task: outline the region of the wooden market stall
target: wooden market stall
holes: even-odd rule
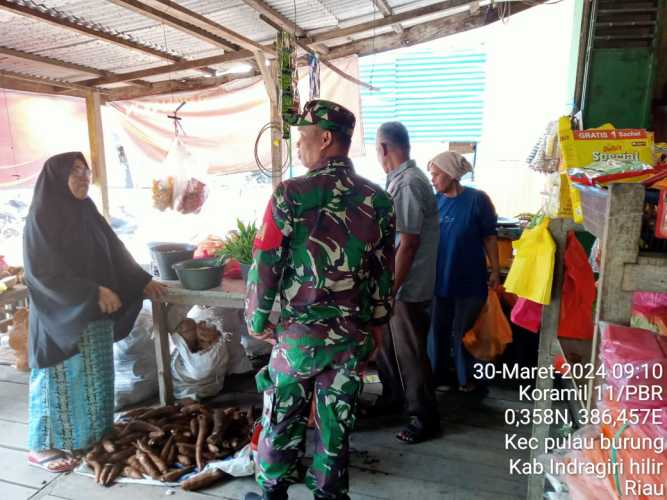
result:
[[[590,360],[585,360],[595,367],[599,366],[600,333],[600,322],[607,322],[623,325],[630,325],[632,296],[635,291],[660,292],[667,290],[667,254],[640,253],[641,234],[645,200],[645,187],[637,184],[619,184],[610,186],[609,190],[591,189],[585,190],[582,199],[584,214],[584,228],[599,239],[601,252],[600,272],[598,280],[598,295],[595,316],[595,329],[590,351]],[[538,366],[547,367],[551,365],[555,356],[564,352],[557,335],[560,312],[560,293],[563,276],[563,256],[567,231],[578,228],[571,221],[558,219],[551,222],[550,230],[557,243],[556,265],[551,305],[544,307],[543,326],[540,336]],[[528,500],[537,500],[544,497],[545,475],[533,475],[528,482]],[[542,450],[544,441],[549,435],[551,425],[545,423],[533,424],[532,436],[538,440]],[[589,396],[594,394],[593,387],[601,385],[602,379],[596,378],[571,381],[578,386],[587,385]],[[535,385],[539,389],[551,389],[555,382],[550,378],[538,378]],[[579,403],[579,408],[594,408],[596,402],[592,396],[587,401]],[[552,407],[552,401],[535,401],[535,408],[548,409]],[[537,449],[531,453],[531,459],[537,459],[540,453]]]

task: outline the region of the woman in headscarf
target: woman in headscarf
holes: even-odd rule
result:
[[[468,173],[472,171],[472,165],[462,156],[453,152],[444,152],[432,159],[428,166],[437,195],[440,223],[440,239],[436,272],[436,284],[433,304],[431,328],[428,341],[428,352],[431,360],[436,385],[448,387],[456,383],[461,391],[470,392],[476,388],[471,379],[473,360],[461,341],[464,335],[474,324],[486,301],[489,287],[496,288],[499,284],[499,265],[496,226],[497,216],[492,202],[484,192],[462,185],[460,181]],[[450,354],[453,358],[454,378],[451,372]],[[491,267],[490,276],[487,270],[487,261],[486,256]]]
[[[71,470],[78,464],[72,452],[85,449],[112,429],[114,402],[113,343],[129,333],[141,308],[143,297],[160,298],[164,290],[134,260],[88,196],[91,172],[82,154],[72,151],[48,159],[37,181],[24,233],[25,276],[30,298],[29,332],[30,386],[29,419],[29,463],[55,473]]]

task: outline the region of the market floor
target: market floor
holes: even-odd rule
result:
[[[513,428],[504,424],[504,410],[530,407],[518,401],[517,391],[492,387],[485,397],[455,393],[447,393],[439,395],[444,433],[437,439],[416,445],[405,445],[393,437],[401,427],[402,419],[361,420],[351,440],[351,499],[356,500],[380,499],[513,500],[525,498],[526,479],[508,474],[510,458],[528,458],[526,453],[505,451],[505,434],[509,432],[528,437],[530,431],[528,427]],[[234,500],[242,499],[244,493],[251,490],[258,491],[253,479],[241,479],[198,493],[189,493],[165,488],[124,484],[105,489],[96,485],[90,478],[75,474],[55,475],[28,466],[26,460],[28,375],[17,373],[13,368],[0,365],[0,491],[1,500],[125,500],[132,498],[147,500],[170,498],[175,500],[217,498]],[[238,377],[227,381],[224,395],[217,399],[232,404],[246,404],[260,401],[250,377]],[[297,500],[313,499],[304,485],[290,487],[290,499]],[[379,388],[379,383],[366,384],[365,397],[372,398]]]

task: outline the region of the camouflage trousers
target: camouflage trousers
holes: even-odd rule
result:
[[[315,399],[315,444],[312,465],[306,474],[306,484],[317,499],[346,499],[349,486],[348,468],[349,452],[349,435],[355,423],[357,401],[362,388],[361,376],[358,370],[358,360],[353,358],[338,366],[334,365],[306,378],[294,377],[290,383],[282,376],[277,384],[269,375],[271,368],[266,368],[257,375],[258,388],[264,391],[264,409],[262,419],[263,430],[260,435],[256,459],[256,477],[259,484],[264,490],[270,491],[294,483],[297,478],[297,464],[300,454],[305,448],[306,428],[313,398]]]

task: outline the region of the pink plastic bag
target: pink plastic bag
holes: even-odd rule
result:
[[[667,339],[647,330],[600,322],[602,332],[600,350],[600,356],[606,370],[606,383],[613,388],[616,395],[616,399],[626,407],[641,408],[662,408],[667,407],[667,397],[647,397],[645,393],[635,392],[643,387],[648,387],[654,390],[662,390],[662,395],[667,394]]]
[[[538,333],[540,329],[543,306],[524,298],[519,298],[512,309],[511,316],[511,322],[534,333]]]
[[[633,294],[631,321],[631,325],[635,327],[647,329],[667,337],[667,293],[647,292],[637,292]]]

